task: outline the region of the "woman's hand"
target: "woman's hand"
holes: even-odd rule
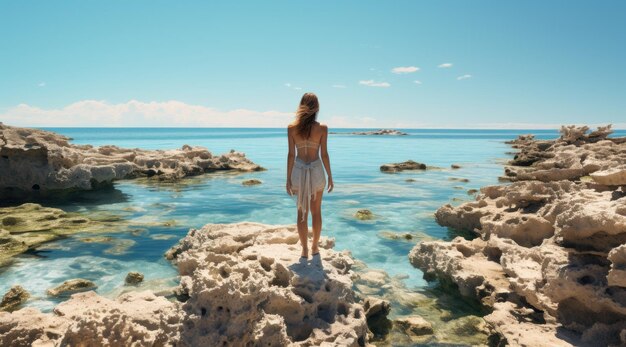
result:
[[[286,190],[287,192],[290,196],[293,195],[291,180],[290,182],[289,178],[286,182]]]
[[[328,193],[332,192],[332,191],[334,187],[333,179],[331,178],[329,178],[328,183]]]

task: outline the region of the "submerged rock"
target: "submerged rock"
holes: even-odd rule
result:
[[[72,189],[89,190],[109,184],[115,180],[140,177],[146,177],[161,180],[174,180],[218,170],[257,171],[263,169],[246,158],[245,154],[232,150],[228,153],[215,156],[205,148],[185,145],[180,149],[166,150],[156,150],[128,149],[110,145],[97,147],[71,144],[69,138],[53,132],[35,129],[14,127],[0,124],[0,195],[15,196],[27,196],[33,192],[42,193],[49,191]]]
[[[11,287],[7,293],[3,297],[0,303],[0,311],[10,311],[14,310],[27,301],[30,295],[24,288],[18,285],[16,285]]]
[[[410,336],[418,336],[432,334],[433,330],[432,325],[422,317],[415,315],[411,315],[413,316],[400,317],[394,320],[393,324]]]
[[[370,210],[366,209],[360,209],[362,210],[358,210],[355,214],[355,217],[360,220],[370,220],[374,219],[374,215]]]
[[[129,272],[126,277],[125,279],[125,283],[127,284],[134,285],[141,283],[144,279],[144,275],[142,273],[138,272]]]
[[[242,183],[242,185],[247,186],[258,185],[262,183],[263,182],[257,179],[247,179],[249,180],[244,180]]]
[[[426,170],[427,168],[426,164],[416,162],[412,160],[406,160],[408,161],[397,163],[385,164],[380,167],[380,171],[385,172],[392,173],[407,170]]]
[[[438,209],[435,216],[440,225],[474,233],[478,238],[470,240],[458,237],[449,242],[441,241],[421,242],[413,248],[409,256],[411,263],[422,270],[427,278],[438,278],[444,283],[452,284],[464,296],[477,299],[493,310],[485,319],[506,343],[513,345],[542,346],[597,345],[626,345],[626,270],[626,196],[616,185],[580,180],[581,174],[625,164],[619,153],[626,153],[626,140],[622,138],[608,139],[609,128],[586,135],[587,128],[564,128],[562,137],[544,148],[552,154],[544,153],[522,171],[509,170],[518,181],[508,185],[483,187],[476,200],[456,207],[445,205]],[[519,148],[537,148],[537,141],[529,138],[515,142]]]
[[[96,284],[89,280],[78,278],[65,281],[60,285],[54,288],[48,289],[46,293],[50,296],[68,296],[73,293],[91,290],[97,287]]]
[[[78,213],[69,213],[57,208],[44,207],[38,204],[28,203],[13,207],[0,207],[0,264],[7,261],[12,257],[47,242],[81,231],[93,232],[103,230],[108,230],[109,226],[120,224],[119,222],[104,222],[90,219]]]

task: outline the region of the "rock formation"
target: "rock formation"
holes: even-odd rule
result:
[[[0,311],[11,311],[17,308],[25,302],[27,301],[30,295],[22,286],[16,285],[11,287],[7,293],[5,293],[0,302]]]
[[[336,252],[331,249],[334,243],[332,239],[322,238],[320,255],[306,260],[301,260],[296,226],[272,226],[254,223],[238,223],[225,225],[209,224],[198,230],[194,229],[165,255],[178,266],[181,277],[180,285],[176,291],[179,302],[172,302],[149,291],[126,293],[114,300],[104,298],[91,291],[72,295],[70,299],[58,305],[52,313],[42,313],[36,309],[26,308],[10,313],[0,311],[0,346],[56,345],[123,346],[129,345],[144,346],[175,345],[179,346],[266,345],[317,346],[322,345],[365,346],[369,340],[365,309],[356,299],[351,278],[353,261],[348,252]]]
[[[180,304],[154,295],[151,291],[125,293],[114,301],[100,296],[92,291],[72,295],[70,299],[56,306],[53,313],[42,313],[36,308],[26,308],[10,313],[0,312],[0,346],[112,346],[116,347],[129,346],[159,346],[172,345],[178,341],[181,327]]]
[[[422,270],[427,278],[437,278],[456,287],[462,295],[478,299],[494,310],[484,318],[510,345],[541,346],[590,345],[601,346],[626,344],[626,202],[626,193],[618,169],[626,164],[626,141],[622,138],[607,138],[611,127],[604,127],[587,135],[588,128],[563,127],[561,138],[553,141],[535,140],[527,135],[511,143],[521,151],[507,168],[507,175],[516,182],[509,185],[483,187],[475,200],[456,207],[449,205],[441,207],[435,215],[438,224],[458,230],[472,232],[479,237],[471,241],[458,237],[450,242],[426,241],[415,246],[409,256],[411,263]],[[584,179],[590,173],[593,179]]]
[[[331,132],[331,134],[342,134],[361,135],[384,135],[401,136],[405,136],[409,134],[404,132],[403,132],[393,129],[378,129],[380,130],[371,131],[359,132],[343,133]]]
[[[144,281],[144,276],[142,273],[133,271],[134,272],[129,272],[125,278],[125,284],[132,285],[136,285]]]
[[[110,145],[97,147],[71,144],[69,138],[49,131],[27,128],[11,127],[0,123],[0,195],[18,196],[30,193],[69,189],[90,190],[96,187],[109,184],[114,180],[141,177],[148,177],[160,180],[172,180],[218,170],[257,171],[263,169],[245,157],[245,154],[233,150],[226,154],[215,156],[205,148],[201,147],[185,145],[180,149],[168,150],[156,150],[128,149]]]
[[[426,164],[416,162],[412,160],[408,160],[404,162],[396,163],[384,164],[380,166],[380,170],[383,172],[393,173],[406,170],[426,170],[427,168]]]
[[[182,278],[178,295],[187,299],[183,307],[186,317],[181,335],[182,342],[189,345],[244,345],[251,343],[258,345],[285,345],[293,343],[303,346],[315,346],[325,342],[332,345],[363,346],[367,340],[367,328],[364,308],[355,299],[350,276],[353,262],[347,253],[338,253],[331,250],[334,241],[325,239],[321,242],[322,251],[308,262],[300,260],[300,252],[297,233],[294,227],[274,227],[253,223],[241,223],[229,225],[208,225],[199,230],[193,230],[168,252],[168,257],[175,259]]]
[[[91,290],[95,289],[97,287],[96,284],[89,280],[78,278],[65,281],[61,284],[56,287],[48,289],[46,293],[50,296],[56,296],[54,297],[63,296],[68,296],[73,293]]]
[[[359,219],[360,220],[370,220],[374,219],[374,213],[367,209],[359,209],[355,214],[355,218]]]

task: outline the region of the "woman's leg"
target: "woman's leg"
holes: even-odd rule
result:
[[[313,234],[312,245],[311,249],[313,254],[318,253],[319,251],[318,243],[320,238],[322,227],[321,202],[322,200],[323,190],[317,192],[314,199],[311,199],[311,206],[312,224]]]
[[[302,251],[301,256],[308,257],[308,214],[307,212],[303,212],[298,208],[297,219],[297,226],[300,242],[302,247]],[[303,213],[304,215],[304,221],[303,218]]]

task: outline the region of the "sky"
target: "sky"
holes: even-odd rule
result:
[[[317,93],[321,108],[317,119],[331,127],[448,128],[555,128],[563,124],[612,124],[626,129],[626,1],[578,1],[574,0],[528,1],[178,1],[148,0],[68,1],[0,0],[0,123],[19,126],[80,126],[283,127],[291,121],[303,92]]]

